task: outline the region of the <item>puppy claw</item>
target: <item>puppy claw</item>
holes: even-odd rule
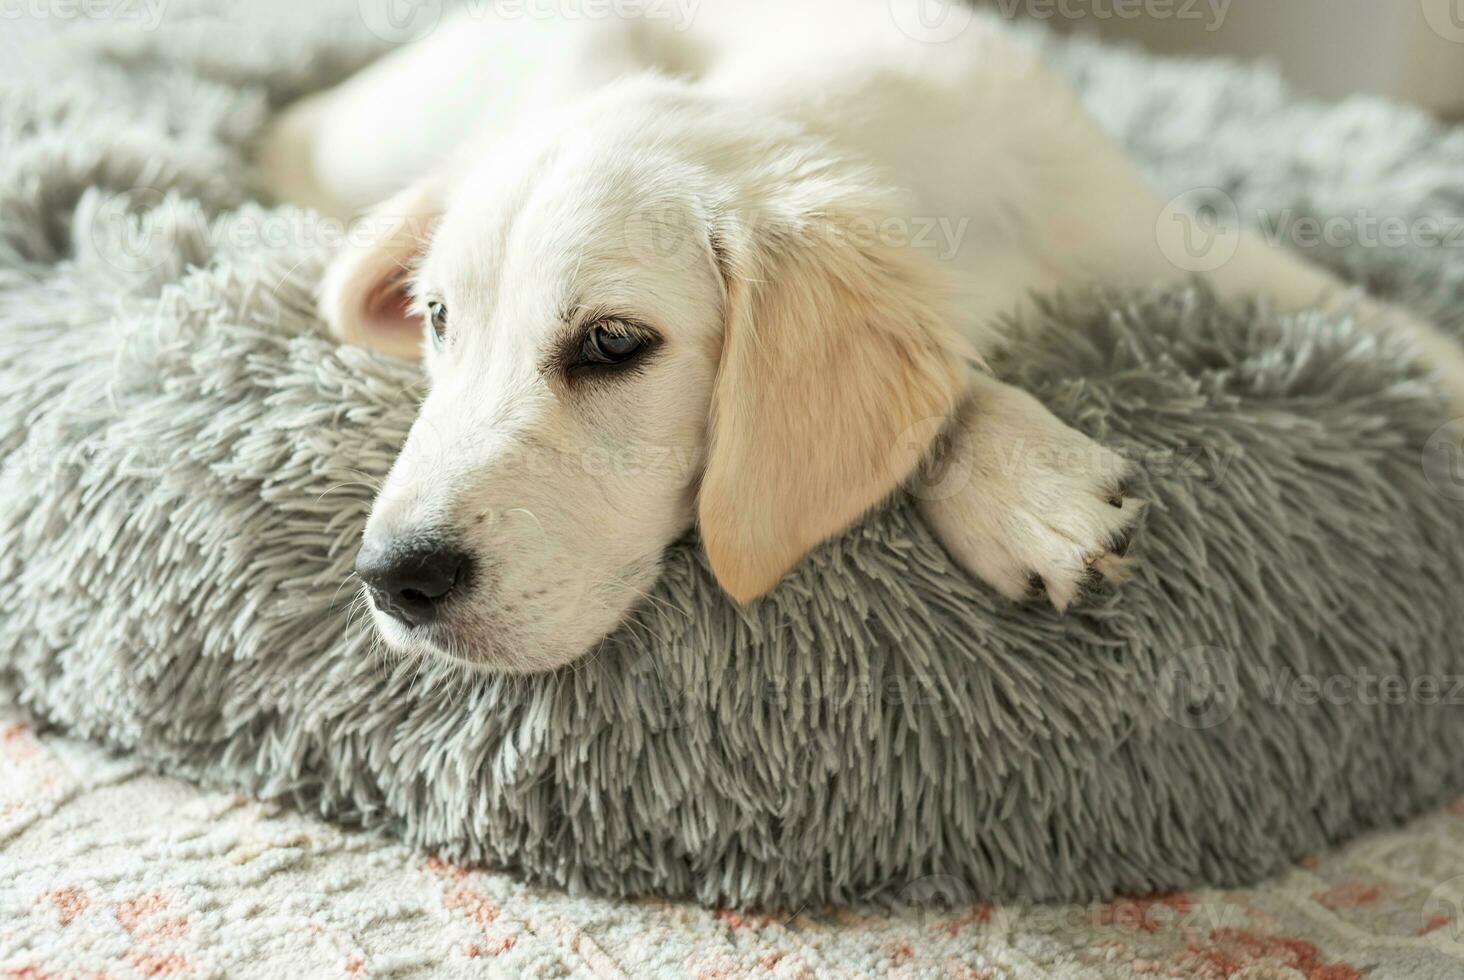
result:
[[[1134,526],[1130,523],[1116,532],[1105,553],[1123,558],[1127,556],[1133,541]],[[1146,506],[1146,501],[1125,497],[1120,508],[1126,511],[1125,518],[1131,522]]]
[[[1097,556],[1089,561],[1090,572],[1113,584],[1121,584],[1127,581],[1132,575],[1136,565],[1136,561],[1127,557],[1123,552],[1108,552]]]

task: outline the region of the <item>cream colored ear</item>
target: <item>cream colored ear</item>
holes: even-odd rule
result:
[[[722,357],[714,391],[707,465],[698,499],[700,531],[713,570],[727,592],[742,603],[765,594],[816,545],[839,533],[898,488],[918,464],[961,397],[967,375],[964,347],[940,310],[942,289],[932,261],[906,246],[856,240],[849,229],[881,227],[869,214],[821,211],[814,220],[800,221],[794,233],[732,232],[719,243],[727,258],[728,301]]]
[[[409,277],[441,212],[431,186],[422,183],[402,191],[358,220],[348,233],[346,246],[330,265],[321,287],[320,310],[332,331],[342,341],[366,346],[409,360],[420,357],[423,332],[422,320],[410,313]]]

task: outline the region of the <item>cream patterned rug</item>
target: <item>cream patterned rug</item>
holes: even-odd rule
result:
[[[0,710],[0,978],[19,980],[239,977],[282,978],[448,977],[943,978],[1199,978],[1203,980],[1426,980],[1464,977],[1464,798],[1402,831],[1368,837],[1332,856],[1312,859],[1256,890],[1194,892],[1084,906],[970,908],[893,917],[852,911],[753,916],[657,901],[614,902],[526,886],[507,874],[455,867],[375,835],[352,832],[308,816],[163,778],[95,747],[38,731]]]

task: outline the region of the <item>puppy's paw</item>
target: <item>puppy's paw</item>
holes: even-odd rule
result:
[[[1045,599],[1062,611],[1088,586],[1104,581],[1121,582],[1128,572],[1127,544],[1143,504],[1124,493],[1128,464],[1122,458],[1060,422],[1035,399],[1018,389],[990,382],[977,389],[949,434],[949,442],[922,484],[914,488],[926,519],[954,558],[969,571],[1012,600]]]
[[[1098,485],[1070,486],[1061,500],[1052,500],[1045,506],[1006,502],[978,515],[969,515],[964,536],[943,536],[956,558],[971,572],[1012,600],[1046,600],[1062,612],[1087,588],[1102,582],[1120,583],[1129,575],[1131,559],[1125,556],[1131,529],[1144,503]]]

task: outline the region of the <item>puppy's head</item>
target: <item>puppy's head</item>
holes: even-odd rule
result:
[[[704,99],[671,82],[641,81],[618,86],[520,149],[405,191],[372,219],[385,233],[341,256],[326,278],[324,314],[341,336],[399,354],[422,352],[432,386],[375,505],[358,561],[382,634],[391,646],[505,671],[558,667],[590,650],[622,621],[654,583],[665,547],[697,525],[715,575],[735,600],[747,602],[767,592],[813,547],[849,525],[903,482],[963,389],[962,349],[939,309],[940,288],[927,259],[874,233],[895,204],[863,174],[797,131]]]

